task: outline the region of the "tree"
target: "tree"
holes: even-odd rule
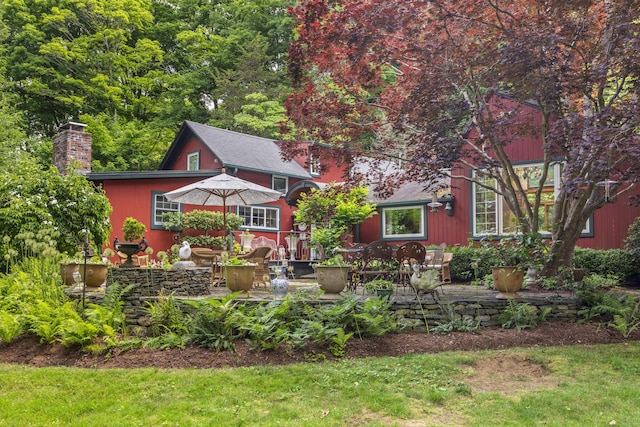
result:
[[[534,137],[542,141],[540,180],[544,183],[555,163],[562,163],[561,185],[554,199],[550,257],[542,274],[553,274],[559,266],[571,264],[573,249],[586,222],[595,210],[630,193],[640,178],[640,104],[639,100],[640,54],[640,7],[636,0],[559,1],[555,0],[501,2],[469,0],[405,1],[389,0],[335,1],[309,0],[293,9],[298,37],[291,46],[289,67],[297,91],[287,102],[288,115],[305,137],[339,145],[347,155],[397,155],[407,162],[403,177],[429,183],[446,176],[475,183],[501,195],[524,232],[539,232],[540,190],[532,197],[523,189],[509,149],[520,138]],[[532,106],[540,112],[541,121],[523,120],[522,106]],[[506,94],[513,102],[505,102],[492,109],[489,103],[497,99],[491,94]],[[606,198],[598,183],[610,179],[610,195]],[[466,138],[465,125],[472,123],[476,137]]]
[[[320,190],[312,189],[310,193],[302,193],[297,203],[298,208],[294,213],[296,224],[303,223],[316,226],[311,235],[311,243],[320,244],[327,256],[331,257],[337,247],[342,247],[350,236],[351,227],[360,223],[377,214],[375,204],[367,203],[368,190],[365,186],[347,187],[333,183]]]
[[[54,166],[44,169],[26,154],[20,161],[12,165],[0,175],[0,234],[4,239],[3,251],[8,248],[13,248],[21,254],[26,246],[24,240],[25,233],[36,234],[43,229],[54,229],[59,236],[56,247],[61,253],[74,254],[81,248],[85,238],[89,238],[98,250],[102,250],[110,231],[109,216],[113,210],[104,192],[97,188],[84,177],[77,174],[71,169],[67,175],[61,175]]]

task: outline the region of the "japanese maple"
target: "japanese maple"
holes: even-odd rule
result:
[[[605,204],[628,196],[640,177],[640,115],[638,97],[640,66],[640,2],[627,0],[562,1],[434,0],[368,0],[346,1],[306,0],[290,11],[297,23],[297,37],[291,47],[289,68],[296,88],[287,105],[289,118],[295,125],[301,139],[321,141],[337,146],[349,159],[363,155],[403,160],[403,179],[418,179],[429,185],[444,176],[476,182],[497,192],[515,215],[521,231],[539,232],[540,190],[532,196],[519,184],[509,146],[522,137],[541,141],[542,183],[555,163],[562,163],[561,182],[554,198],[551,256],[544,273],[548,274],[571,262],[574,247],[590,215]],[[607,198],[597,183],[612,180]],[[536,110],[538,119],[525,112],[525,107]],[[295,153],[296,144],[287,144],[288,152]]]

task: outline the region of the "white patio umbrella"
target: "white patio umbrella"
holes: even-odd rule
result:
[[[223,220],[224,228],[226,231],[226,209],[227,205],[251,205],[276,201],[283,195],[280,192],[227,174],[224,168],[220,174],[173,190],[163,194],[170,201],[188,204],[207,206],[223,206]]]

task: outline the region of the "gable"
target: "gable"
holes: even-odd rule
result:
[[[186,143],[193,138],[198,140],[221,162],[221,166],[231,169],[235,168],[291,177],[307,179],[312,178],[307,170],[295,161],[283,161],[280,156],[280,148],[275,140],[255,136],[218,128],[189,121],[185,121],[160,165],[159,169],[168,170],[172,168],[182,152]]]

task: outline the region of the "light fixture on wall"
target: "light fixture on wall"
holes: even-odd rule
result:
[[[438,212],[438,210],[442,205],[442,203],[438,202],[437,195],[438,194],[434,192],[433,194],[432,192],[432,197],[431,202],[426,205],[431,208],[431,212]]]
[[[453,199],[451,200],[446,202],[445,206],[445,210],[447,214],[447,216],[453,216],[454,214],[454,201]]]
[[[608,179],[604,180],[596,183],[597,186],[604,187],[604,197],[605,203],[609,203],[610,201],[611,191],[611,187],[619,182],[612,180]]]

